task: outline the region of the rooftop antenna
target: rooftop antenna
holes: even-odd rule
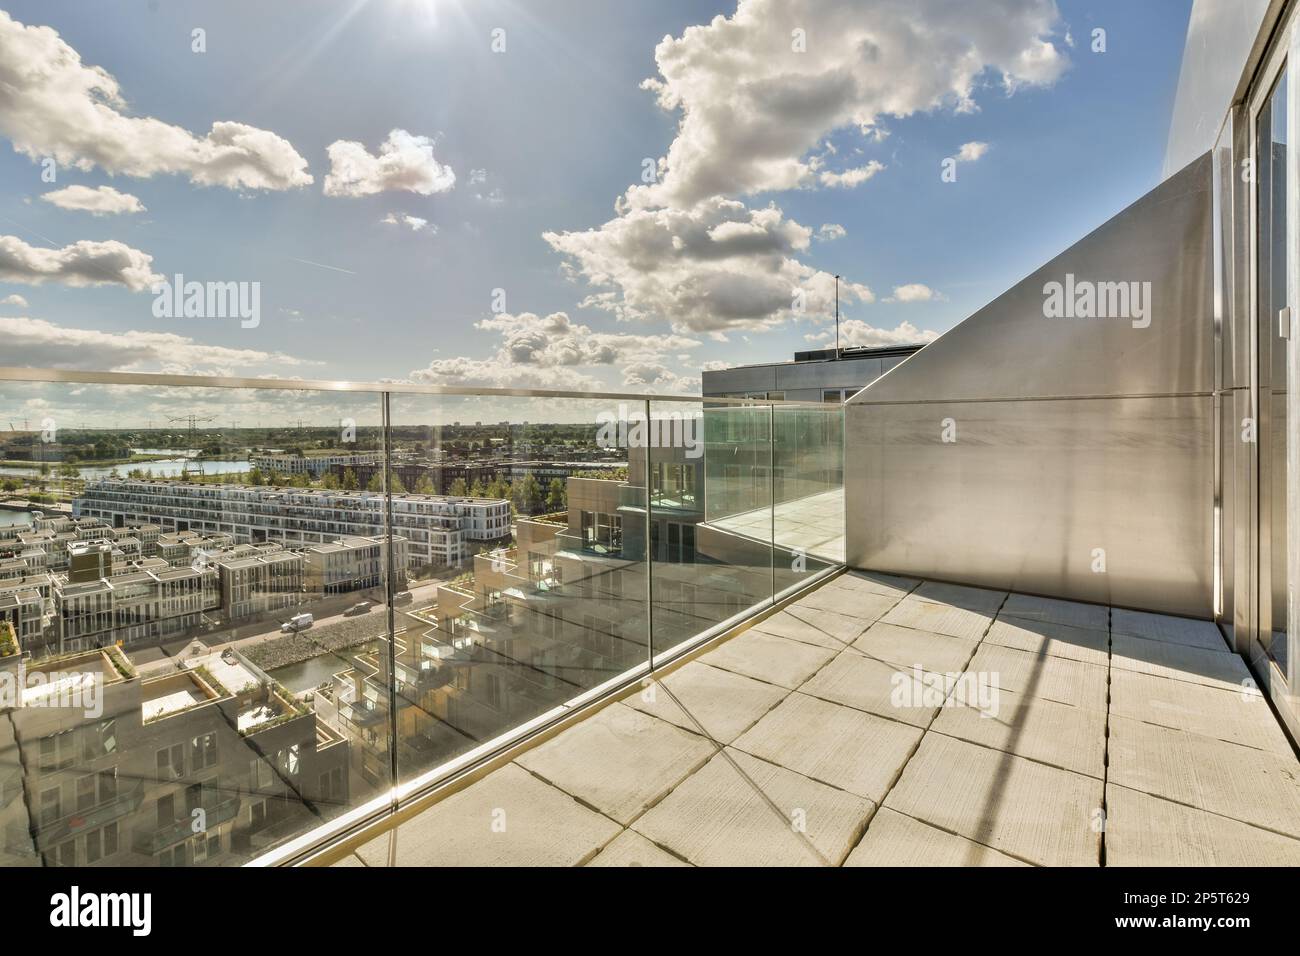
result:
[[[840,337],[840,324],[838,287],[841,276],[837,273],[834,277],[835,281],[835,310],[836,332],[836,346],[835,351],[836,359],[841,358]]]

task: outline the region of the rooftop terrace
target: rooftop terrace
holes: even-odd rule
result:
[[[1211,622],[1052,599],[849,571],[669,674],[660,684],[632,692],[344,857],[339,865],[385,865],[393,839],[398,865],[982,865],[1300,865],[1300,761],[1264,697]]]

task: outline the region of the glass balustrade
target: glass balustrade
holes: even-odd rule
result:
[[[31,416],[0,443],[0,769],[0,862],[11,865],[189,866],[290,861],[343,832],[381,819],[405,800],[588,701],[645,678],[650,671],[843,563],[842,410],[837,406],[396,386],[256,382],[0,371],[0,396]]]

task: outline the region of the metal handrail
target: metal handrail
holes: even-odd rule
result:
[[[780,399],[734,398],[693,395],[658,394],[439,385],[405,382],[358,382],[339,380],[279,379],[77,370],[17,367],[0,367],[0,381],[47,383],[255,389],[276,390],[420,394],[474,397],[520,397],[611,400],[645,402],[706,403],[758,407],[777,405],[826,408],[826,403]]]

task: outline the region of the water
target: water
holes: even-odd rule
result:
[[[368,653],[373,654],[378,648],[380,642],[371,642],[347,650],[335,653],[327,653],[293,664],[267,671],[268,675],[275,679],[291,693],[297,694],[314,689],[322,683],[331,679],[334,674],[351,667],[355,658]]]
[[[78,477],[89,479],[109,477],[115,469],[121,477],[126,477],[129,471],[137,469],[149,471],[153,477],[164,478],[180,477],[186,469],[206,475],[236,473],[249,471],[248,461],[218,459],[198,461],[187,458],[173,458],[135,464],[112,466],[87,465],[78,467]],[[39,469],[8,466],[0,466],[0,475],[20,476],[34,479],[39,476]],[[57,481],[57,463],[51,463],[48,479],[51,483]]]
[[[19,525],[31,525],[32,521],[32,517],[30,513],[23,511],[0,510],[0,527],[9,527]]]

